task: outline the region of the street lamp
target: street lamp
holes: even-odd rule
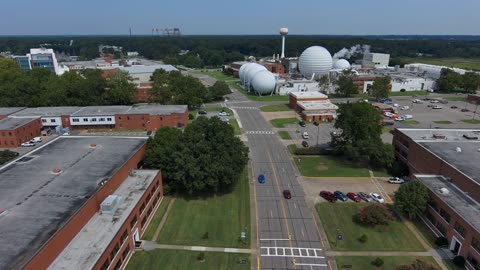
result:
[[[316,145],[318,148],[319,142],[319,126],[320,126],[319,122],[315,121],[314,124],[316,127],[317,125],[317,136]]]

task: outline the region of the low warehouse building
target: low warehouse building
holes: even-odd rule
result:
[[[14,118],[8,117],[0,121],[0,148],[12,148],[19,147],[23,143],[29,141],[35,137],[40,136],[40,131],[42,126],[40,118]]]

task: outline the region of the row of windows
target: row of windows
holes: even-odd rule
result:
[[[477,238],[472,238],[472,242],[471,245],[480,255],[480,240],[476,239]]]
[[[456,221],[454,227],[455,231],[456,231],[463,237],[465,238],[466,233],[466,229],[460,224],[457,222]]]
[[[51,124],[52,123],[56,123],[56,119],[50,119]],[[42,123],[47,123],[47,119],[42,119]]]
[[[113,269],[118,270],[120,269],[123,263],[126,260],[131,249],[130,250],[130,245],[127,244],[122,254],[121,258],[119,258]],[[103,270],[107,270],[109,267],[111,262],[113,261],[114,257],[111,257],[111,259],[107,258],[100,269]],[[115,255],[116,255],[118,251],[118,247],[115,251]]]
[[[475,270],[480,270],[480,263],[477,259],[476,260],[474,256],[473,258],[473,255],[469,252],[467,256],[467,261],[473,266]]]
[[[98,118],[98,121],[102,122],[107,121],[112,121],[112,118],[110,117],[106,117],[108,118]],[[80,119],[78,118],[72,118],[72,122],[80,122]],[[90,122],[97,122],[97,118],[92,118],[91,117]],[[89,122],[89,118],[82,118],[83,122]]]
[[[440,209],[440,212],[439,213],[442,218],[449,223],[451,218],[450,214],[445,211],[444,209]]]
[[[8,144],[9,146],[8,141],[4,141],[4,144],[3,145],[7,146]],[[14,141],[10,141],[10,145],[15,145]],[[2,143],[0,140],[0,145],[2,145]]]

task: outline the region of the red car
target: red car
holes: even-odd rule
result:
[[[287,199],[291,199],[292,197],[291,192],[288,190],[284,190],[283,193],[284,198]]]
[[[328,191],[321,191],[319,195],[326,200],[333,203],[334,201],[335,203],[337,199],[334,195],[334,194]]]
[[[357,202],[361,202],[361,198],[354,193],[353,192],[349,192],[348,194],[347,192],[347,197],[353,201]]]
[[[302,146],[304,147],[308,147],[309,146],[307,141],[302,141]]]

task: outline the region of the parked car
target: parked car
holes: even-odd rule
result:
[[[463,108],[465,109],[461,109],[461,112],[469,112],[469,109]]]
[[[400,105],[396,103],[392,105],[395,107],[398,108]]]
[[[219,112],[218,115],[221,116],[229,116],[230,114],[228,112],[222,111],[223,112]]]
[[[419,99],[415,99],[411,102],[415,103],[419,103],[418,104],[424,103]]]
[[[393,120],[397,121],[403,121],[406,119],[403,117],[398,117]]]
[[[299,121],[299,125],[302,127],[306,127],[306,125],[305,121]]]
[[[30,141],[36,142],[34,143],[38,142],[42,142],[42,138],[40,137],[35,137]]]
[[[347,192],[347,197],[351,200],[355,202],[361,202],[361,198],[354,193],[353,192],[349,192],[348,194]]]
[[[401,107],[401,110],[408,110],[411,108],[408,106],[405,106]]]
[[[457,109],[459,107],[455,106],[452,106],[449,108],[453,109]]]
[[[433,107],[435,105],[430,104],[428,105],[426,106],[428,107]]]
[[[393,126],[394,124],[394,122],[390,121],[385,121],[381,124],[384,126]]]
[[[206,115],[207,113],[207,111],[203,110],[199,110],[198,113],[200,115]]]
[[[309,135],[308,132],[303,132],[302,137],[304,139],[309,139]]]
[[[439,103],[439,101],[437,100],[431,100],[430,103]]]
[[[335,191],[334,194],[334,196],[338,199],[342,201],[347,201],[348,199],[348,198],[343,192],[339,191]]]
[[[392,184],[401,184],[405,183],[405,180],[401,178],[395,177],[393,177],[389,179],[388,182]]]
[[[309,145],[307,141],[302,141],[302,146],[305,147],[309,147]]]
[[[30,141],[29,142],[25,142],[20,145],[23,147],[31,147],[35,146],[35,143]]]
[[[371,196],[374,201],[379,203],[383,203],[385,202],[384,200],[379,194],[375,193],[370,193],[369,195]]]
[[[435,105],[431,108],[434,109],[442,109],[442,107],[438,105]]]
[[[290,190],[284,190],[283,193],[284,198],[287,199],[291,199],[292,197]]]
[[[265,178],[264,174],[260,174],[258,177],[258,182],[262,184],[265,183]]]
[[[406,120],[409,119],[413,119],[413,115],[405,115],[402,117]]]
[[[386,110],[383,114],[385,115],[383,116],[389,117],[395,114],[392,113],[387,111]]]
[[[363,192],[359,192],[358,191],[357,196],[366,202],[372,202],[372,200],[371,196]]]
[[[332,203],[337,201],[337,199],[331,192],[327,191],[321,191],[319,195],[326,200],[330,202],[332,202]]]
[[[399,117],[399,116],[395,114],[391,114],[393,115],[389,116],[390,119],[395,119]]]

